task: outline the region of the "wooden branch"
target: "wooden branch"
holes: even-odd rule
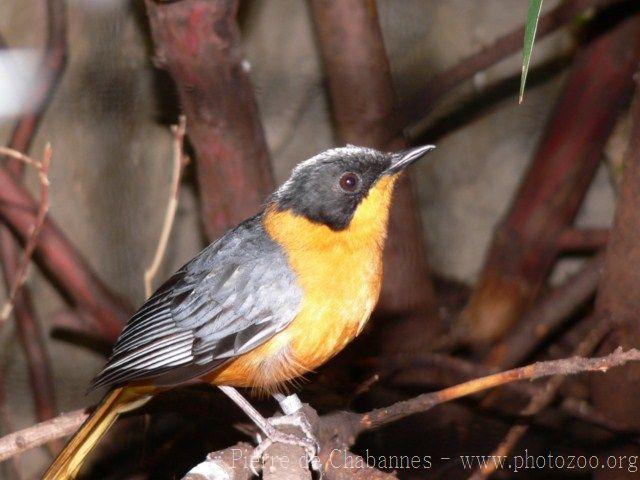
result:
[[[279,443],[274,443],[267,449],[262,458],[261,475],[263,480],[312,480],[312,475],[309,467],[306,462],[307,456],[303,447],[296,445],[290,445]],[[295,428],[283,428],[282,430],[288,433],[301,435],[299,430]]]
[[[323,472],[328,480],[397,480],[398,477],[393,473],[387,473],[368,465],[364,458],[346,449],[323,449],[319,455],[323,465]]]
[[[195,466],[184,476],[182,480],[218,480],[222,479],[231,480],[248,480],[254,476],[248,467],[253,449],[249,444],[242,442],[231,447],[208,454],[205,460]],[[336,448],[332,449],[324,448],[319,454],[323,467],[322,478],[329,480],[397,480],[396,476],[368,466],[363,458],[345,449]],[[267,477],[279,479],[297,480],[300,476],[288,476],[279,469],[275,469],[264,472]],[[286,445],[284,446],[288,456],[281,463],[298,465],[297,457],[290,454]]]
[[[187,162],[187,158],[184,154],[183,149],[184,138],[186,130],[186,116],[180,115],[178,125],[172,125],[171,130],[174,136],[173,157],[173,168],[170,195],[158,244],[153,259],[151,263],[144,273],[144,281],[146,297],[149,298],[153,291],[153,281],[162,263],[174,221],[178,203],[180,182],[182,171]]]
[[[604,264],[604,252],[586,262],[585,266],[562,285],[552,290],[540,299],[522,318],[510,334],[493,347],[487,356],[485,362],[491,365],[507,368],[513,367],[524,361],[534,352],[537,347],[565,324],[578,309],[595,296],[596,291]]]
[[[414,414],[424,412],[440,404],[502,385],[521,380],[528,380],[557,375],[571,375],[584,372],[605,371],[633,361],[640,361],[640,350],[633,349],[626,351],[619,348],[607,356],[596,358],[575,357],[538,363],[465,382],[458,385],[422,395],[362,414],[347,412],[336,412],[321,417],[316,428],[323,449],[347,448],[354,443],[360,433],[380,427]],[[14,455],[47,442],[73,433],[88,416],[79,410],[0,438],[0,461],[6,460]],[[325,452],[320,456],[324,464],[330,453]]]
[[[25,247],[21,262],[14,279],[14,283],[10,285],[8,297],[0,311],[0,328],[9,317],[14,307],[16,298],[20,289],[24,284],[27,278],[28,267],[33,253],[49,207],[49,185],[48,172],[51,160],[51,148],[48,143],[45,147],[42,161],[37,161],[15,150],[4,147],[0,147],[0,155],[4,155],[23,162],[37,168],[40,185],[40,193],[39,206],[34,225],[32,226],[30,235]]]
[[[330,104],[338,143],[349,143],[382,149],[397,150],[406,147],[405,139],[397,136],[391,122],[396,106],[396,98],[390,69],[377,16],[375,0],[311,0],[310,5],[317,38],[328,84]],[[396,188],[390,219],[389,234],[385,251],[385,278],[377,311],[385,315],[417,316],[423,322],[425,334],[434,334],[437,330],[434,290],[429,277],[421,227],[410,178],[406,173]]]
[[[325,74],[327,78],[330,103],[338,143],[348,142],[378,148],[382,148],[394,140],[394,133],[389,130],[388,122],[395,110],[396,98],[389,65],[383,41],[375,3],[371,0],[312,0],[310,4],[312,16]]]
[[[312,407],[305,405],[303,411],[317,438],[322,447],[318,455],[322,468],[321,477],[330,480],[391,480],[398,479],[395,475],[383,472],[371,466],[361,457],[349,451],[341,438],[334,435],[331,429],[324,426]],[[243,480],[251,476],[249,469],[253,448],[243,442],[234,446],[208,455],[206,460],[192,469],[183,480],[217,480],[221,478],[232,480]],[[262,457],[262,478],[266,480],[305,480],[311,478],[311,473],[306,465],[306,454],[301,447],[276,443],[270,446]],[[295,430],[284,430],[290,433],[297,433]]]
[[[508,214],[496,231],[476,288],[462,314],[461,330],[468,333],[467,337],[477,343],[491,343],[502,337],[530,306],[544,284],[555,262],[558,252],[558,240],[564,230],[572,224],[598,166],[604,146],[619,112],[627,103],[633,90],[633,75],[640,59],[640,17],[636,15],[623,21],[588,44],[576,57],[554,112],[546,127],[528,171],[522,181]]]
[[[13,433],[0,438],[0,462],[4,461],[14,456],[57,439],[73,434],[82,424],[88,416],[83,410],[76,410],[74,411],[62,414],[54,418],[37,424],[33,426]]]
[[[209,239],[214,240],[231,227],[256,213],[266,197],[275,188],[267,146],[248,74],[248,65],[243,53],[236,19],[238,0],[182,0],[178,2],[165,2],[145,0],[155,49],[155,62],[158,67],[167,70],[176,84],[182,107],[188,121],[188,135],[195,152],[204,228]]]

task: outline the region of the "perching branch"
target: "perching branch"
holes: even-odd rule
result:
[[[253,449],[249,444],[242,442],[231,447],[208,454],[205,460],[195,466],[184,476],[182,480],[218,480],[222,478],[229,480],[248,480],[254,476],[248,467]],[[364,459],[346,449],[336,448],[324,448],[320,453],[319,457],[323,466],[322,478],[329,480],[397,480],[396,475],[384,472],[367,465]],[[297,465],[299,459],[289,455],[287,457],[272,460],[281,464]],[[266,476],[282,474],[281,470],[266,471]],[[293,480],[292,477],[280,476],[274,476],[270,478]]]
[[[182,171],[188,160],[184,153],[183,149],[184,139],[186,131],[186,116],[180,115],[178,125],[173,125],[170,127],[174,137],[173,150],[173,167],[170,196],[166,211],[162,229],[156,251],[153,259],[150,265],[145,269],[144,276],[145,293],[147,298],[150,297],[153,291],[153,281],[161,265],[166,249],[173,225],[178,204],[179,188]]]
[[[360,433],[378,428],[411,415],[425,412],[438,405],[492,388],[522,380],[528,380],[557,375],[572,375],[584,372],[606,371],[633,361],[640,361],[640,350],[634,349],[624,351],[619,348],[607,356],[594,358],[575,357],[557,360],[541,362],[468,381],[439,391],[423,394],[408,400],[398,402],[390,406],[373,410],[363,414],[348,412],[337,412],[321,417],[319,423],[320,438],[331,438],[340,448],[352,445]],[[0,461],[5,460],[14,455],[47,442],[73,433],[87,416],[82,411],[75,411],[61,416],[56,419],[38,424],[28,428],[0,438]]]
[[[222,450],[209,453],[204,461],[196,465],[184,476],[182,480],[216,480],[223,478],[230,480],[249,480],[253,475],[249,467],[249,461],[253,448],[249,443],[242,442]]]

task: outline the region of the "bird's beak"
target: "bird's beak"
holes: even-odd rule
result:
[[[384,173],[391,175],[399,173],[405,168],[423,157],[430,151],[436,148],[434,145],[426,145],[409,149],[394,153],[391,165]]]

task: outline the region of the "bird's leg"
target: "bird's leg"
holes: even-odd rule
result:
[[[289,415],[297,412],[301,409],[303,405],[296,393],[286,396],[280,393],[274,393],[272,396],[279,404],[282,411],[284,415]]]
[[[227,386],[218,386],[218,388],[230,398],[256,425],[266,437],[264,440],[260,440],[251,457],[249,467],[254,474],[258,476],[258,472],[254,465],[260,465],[260,459],[264,453],[272,443],[277,442],[299,446],[304,448],[307,454],[309,461],[314,469],[317,469],[318,464],[316,443],[308,438],[303,439],[295,435],[283,432],[273,426],[279,422],[269,421],[259,413],[235,388]],[[303,431],[307,437],[307,433],[302,425],[298,425]]]
[[[267,437],[273,429],[272,425],[233,387],[225,386],[219,386],[218,388],[230,398],[256,425]]]

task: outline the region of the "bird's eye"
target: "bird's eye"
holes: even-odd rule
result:
[[[339,184],[342,190],[346,192],[353,193],[359,190],[361,182],[359,176],[352,172],[347,172],[340,177]]]

